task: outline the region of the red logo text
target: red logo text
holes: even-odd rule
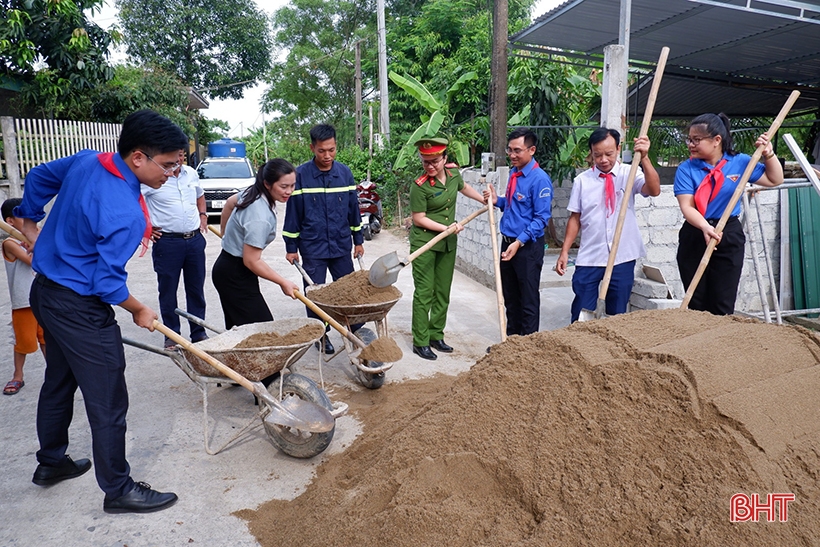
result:
[[[766,495],[765,501],[761,500],[758,494],[747,495],[742,493],[738,493],[732,496],[730,503],[730,522],[758,522],[762,513],[767,522],[788,522],[788,503],[795,500],[795,495],[791,493],[771,493]]]

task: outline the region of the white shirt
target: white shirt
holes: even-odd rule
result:
[[[141,191],[145,198],[148,208],[152,225],[160,228],[162,232],[171,233],[184,233],[199,230],[201,221],[197,204],[197,199],[204,195],[196,170],[184,164],[177,177],[172,176],[157,190],[141,184]]]
[[[616,200],[614,212],[607,218],[606,213],[604,189],[606,179],[600,177],[601,171],[594,167],[578,175],[574,180],[567,209],[571,212],[580,213],[580,229],[581,239],[576,261],[576,266],[587,266],[606,267],[624,194],[627,180],[631,166],[618,162],[610,172],[615,176],[614,181]],[[645,183],[645,178],[642,170],[638,169],[632,190],[633,196],[629,201],[615,262],[616,265],[643,257],[646,253],[639,230],[634,210],[634,195],[640,193]]]

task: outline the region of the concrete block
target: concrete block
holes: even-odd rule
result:
[[[668,285],[642,277],[636,277],[634,281],[632,292],[633,295],[637,294],[649,298],[666,298],[669,293]]]
[[[653,299],[648,299],[648,304],[645,309],[651,310],[660,309],[672,309],[681,308],[682,300],[667,298],[659,299],[651,298]]]
[[[643,231],[644,234],[648,232],[649,242],[653,245],[678,245],[678,230],[667,227],[656,227],[650,226],[648,229]]]
[[[647,222],[651,226],[657,227],[662,226],[677,226],[682,222],[683,218],[682,214],[678,208],[658,208],[650,211]]]

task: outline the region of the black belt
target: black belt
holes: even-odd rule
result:
[[[718,224],[720,219],[706,219],[707,223],[714,227]],[[730,221],[734,220],[738,220],[738,216],[731,216],[727,219],[727,223]]]
[[[190,239],[196,236],[199,232],[199,230],[193,230],[193,231],[181,233],[165,232],[161,232],[161,237],[176,238],[186,239]]]
[[[45,275],[37,273],[36,277],[36,281],[42,285],[48,287],[62,289],[66,289],[68,288],[48,278]]]

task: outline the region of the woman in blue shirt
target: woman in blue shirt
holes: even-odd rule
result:
[[[694,119],[689,126],[686,142],[691,156],[677,168],[674,184],[674,191],[685,220],[680,232],[677,260],[682,281],[687,291],[711,238],[720,243],[715,247],[709,263],[688,305],[691,309],[705,311],[718,315],[733,314],[744,258],[745,236],[738,217],[741,211],[738,201],[722,233],[717,235],[715,227],[727,206],[751,158],[734,150],[728,116],[721,114],[702,114]],[[756,140],[755,147],[764,146],[762,163],[757,163],[748,181],[763,186],[772,187],[781,184],[784,178],[782,166],[774,154],[772,145],[765,133]]]
[[[227,329],[240,325],[258,322],[272,321],[273,317],[260,291],[259,284],[260,277],[279,285],[283,293],[293,298],[293,292],[298,286],[280,275],[262,259],[262,252],[275,238],[277,221],[275,209],[275,202],[286,202],[294,190],[296,179],[295,169],[288,161],[278,158],[269,161],[258,169],[255,184],[239,195],[224,228],[221,253],[212,268],[212,279],[219,294]]]

